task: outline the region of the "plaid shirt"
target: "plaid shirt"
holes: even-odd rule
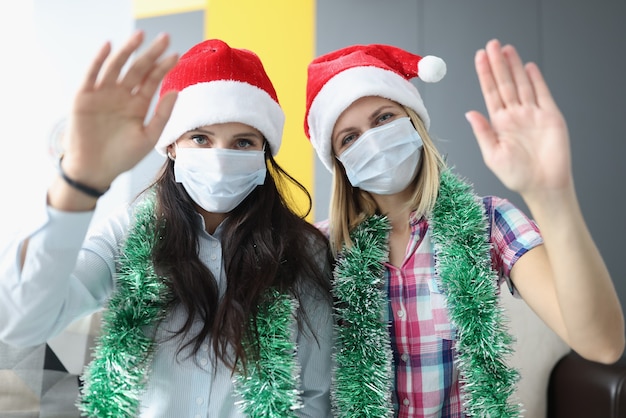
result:
[[[427,417],[456,418],[463,417],[458,372],[454,363],[454,346],[455,332],[450,323],[445,305],[445,295],[440,292],[435,275],[434,251],[427,220],[412,214],[410,218],[411,234],[402,266],[398,268],[387,263],[385,271],[388,293],[390,301],[387,314],[390,325],[395,377],[393,398],[396,416],[400,418]],[[500,282],[506,281],[513,292],[509,276],[512,266],[525,252],[542,243],[542,239],[535,224],[507,200],[495,197],[484,197],[483,202],[486,210],[492,247],[491,254],[493,269],[500,275]],[[317,224],[323,231],[328,228],[325,221]]]

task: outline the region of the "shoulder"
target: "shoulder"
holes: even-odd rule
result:
[[[137,199],[128,203],[121,204],[110,210],[106,215],[98,219],[94,220],[93,224],[90,228],[88,233],[89,241],[98,240],[103,240],[111,244],[120,243],[125,239],[131,227],[136,222],[137,210],[145,204],[145,197],[142,196]]]
[[[306,245],[311,254],[315,257],[315,259],[324,264],[327,262],[330,252],[329,246],[328,237],[325,233],[317,228],[313,225],[309,225],[312,227],[308,229],[304,235],[306,241]]]
[[[513,229],[533,230],[538,233],[539,229],[534,221],[521,209],[507,199],[495,196],[486,196],[482,198],[489,224],[498,228]]]
[[[511,202],[508,199],[492,195],[482,196],[482,202],[487,212],[517,210],[521,210],[518,208]]]
[[[320,221],[314,223],[314,225],[322,234],[328,238],[329,236],[329,229],[330,227],[328,218],[324,220]]]
[[[483,198],[487,216],[490,241],[493,245],[493,250],[501,258],[500,263],[506,276],[508,276],[510,269],[519,258],[525,253],[531,249],[543,243],[543,240],[538,225],[520,209],[506,199],[493,196],[488,196]]]

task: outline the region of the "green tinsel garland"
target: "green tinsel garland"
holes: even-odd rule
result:
[[[457,353],[456,360],[459,369],[465,410],[468,416],[508,418],[521,416],[520,405],[509,401],[519,377],[518,372],[506,364],[505,358],[512,353],[512,338],[505,327],[506,319],[498,300],[497,287],[497,276],[491,266],[490,247],[484,209],[480,199],[473,194],[470,186],[448,171],[443,171],[440,190],[432,216],[432,238],[435,248],[437,275],[446,297],[450,320],[457,330],[456,349]]]
[[[379,216],[372,216],[355,228],[351,234],[353,245],[350,249],[344,247],[337,261],[334,273],[333,293],[339,302],[336,307],[338,322],[336,330],[337,340],[337,350],[335,354],[336,368],[333,395],[333,406],[337,417],[371,418],[392,416],[391,392],[393,375],[391,366],[392,356],[388,326],[383,321],[382,315],[388,304],[383,279],[384,266],[382,262],[388,260],[388,236],[389,226],[386,218]]]
[[[247,373],[240,369],[235,382],[236,393],[243,399],[242,404],[244,413],[250,417],[284,418],[295,417],[295,410],[302,407],[299,396],[300,394],[295,385],[299,380],[300,368],[295,360],[296,350],[296,345],[292,337],[292,326],[298,303],[293,297],[282,293],[272,288],[267,294],[264,303],[260,304],[256,325],[258,336],[258,354],[259,358],[256,363],[248,367]],[[245,348],[248,358],[252,358],[254,353],[249,344]]]
[[[140,401],[153,357],[155,344],[152,336],[145,335],[145,330],[151,329],[167,315],[166,307],[171,295],[164,279],[156,274],[151,258],[155,236],[155,201],[153,191],[136,208],[134,225],[120,251],[119,270],[116,280],[116,288],[103,315],[102,332],[96,343],[94,359],[85,370],[83,391],[78,407],[88,417],[101,417],[130,418],[138,415]],[[238,375],[235,380],[235,390],[241,395],[244,412],[251,418],[273,417],[292,417],[294,411],[302,406],[297,388],[300,371],[295,358],[296,346],[292,340],[291,325],[298,305],[296,299],[270,288],[265,295],[256,318],[260,359],[257,367],[250,367],[247,376]],[[253,350],[245,349],[248,354]]]
[[[120,269],[116,279],[116,289],[109,301],[107,309],[103,313],[102,333],[97,342],[94,359],[87,368],[84,377],[85,383],[79,408],[89,417],[136,417],[139,405],[140,397],[146,381],[154,351],[154,339],[145,334],[145,329],[151,327],[166,315],[165,305],[169,297],[167,285],[155,272],[151,257],[155,236],[154,198],[150,197],[141,202],[138,206],[135,215],[136,222],[120,252],[119,265]]]
[[[432,237],[435,246],[436,272],[445,293],[451,323],[457,331],[456,351],[462,389],[464,411],[469,416],[497,418],[520,417],[520,405],[509,402],[518,378],[517,371],[507,366],[504,359],[511,351],[512,339],[504,327],[504,315],[498,303],[496,274],[492,270],[486,220],[482,204],[470,187],[446,169],[441,175],[440,190],[431,219]],[[388,303],[383,284],[384,262],[388,260],[388,234],[390,227],[386,217],[373,215],[351,232],[352,248],[344,248],[335,269],[334,291],[338,301],[336,312],[338,317],[336,367],[333,391],[333,406],[338,417],[386,417],[392,414],[390,390],[392,383],[390,337],[387,327],[381,320]]]

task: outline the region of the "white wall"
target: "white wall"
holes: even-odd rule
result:
[[[45,197],[45,190],[56,169],[50,150],[51,136],[56,126],[67,116],[73,96],[89,63],[101,45],[108,39],[118,48],[135,28],[130,0],[109,0],[105,1],[85,0],[21,0],[1,4],[0,9],[0,49],[2,56],[0,71],[0,120],[3,157],[0,166],[0,194],[2,201],[0,208],[0,233],[4,236],[12,232],[18,223],[13,218],[29,216],[31,206]],[[97,218],[129,198],[128,181],[125,174],[117,180],[108,194],[98,202]]]

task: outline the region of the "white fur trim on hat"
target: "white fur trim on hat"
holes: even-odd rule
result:
[[[387,70],[372,66],[363,66],[348,69],[331,78],[321,89],[311,104],[307,121],[309,128],[310,140],[320,159],[327,169],[332,172],[332,161],[333,155],[331,137],[334,126],[339,116],[357,99],[368,96],[378,96],[389,99],[412,109],[419,115],[428,130],[430,119],[417,88],[409,81],[392,71]]]
[[[264,90],[247,83],[229,80],[198,83],[187,87],[179,92],[173,111],[155,147],[161,155],[166,156],[167,147],[188,131],[207,125],[232,122],[237,122],[249,125],[260,131],[268,141],[273,155],[277,154],[281,145],[285,116],[279,104],[268,95]]]

